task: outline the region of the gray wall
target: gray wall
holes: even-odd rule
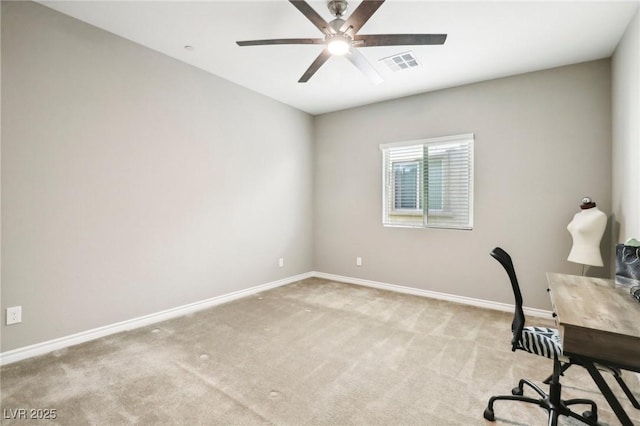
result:
[[[617,226],[614,226],[613,243],[622,242],[629,238],[640,238],[640,10],[631,21],[612,59],[612,91],[613,99],[612,104],[613,138],[613,167],[612,208]]]
[[[2,320],[2,351],[91,329],[310,271],[312,267],[312,117],[192,67],[31,2],[2,2],[2,307],[23,305],[23,323],[7,327]],[[285,268],[278,268],[278,257],[285,257]]]
[[[571,246],[571,236],[565,228],[579,208],[581,196],[590,195],[607,214],[611,211],[611,97],[610,60],[601,60],[429,93],[316,117],[314,267],[319,271],[481,299],[513,303],[513,297],[504,271],[487,253],[498,244],[512,254],[520,279],[526,306],[549,310],[545,272],[550,271],[580,274],[582,266],[565,261]],[[475,225],[473,231],[387,228],[381,226],[381,154],[377,146],[382,143],[464,133],[475,133]],[[588,271],[595,275],[609,275],[608,266]],[[609,236],[602,244],[604,258],[609,259]],[[355,266],[355,256],[363,256],[363,267]]]

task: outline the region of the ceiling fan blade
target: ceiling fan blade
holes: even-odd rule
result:
[[[334,34],[335,32],[330,26],[306,1],[302,0],[289,0],[289,2],[301,12],[309,20],[324,34]]]
[[[316,72],[331,56],[331,53],[325,48],[305,72],[299,80],[298,83],[306,83]]]
[[[297,39],[278,39],[260,40],[238,41],[236,42],[238,46],[245,46],[268,45],[272,45],[293,44],[297,45],[302,44],[324,44],[324,39],[316,38],[299,38]]]
[[[352,33],[354,34],[358,32],[361,28],[384,2],[384,0],[363,0],[360,4],[344,23],[340,31],[346,31],[350,26],[352,29]]]
[[[380,35],[357,35],[353,38],[358,47],[385,46],[408,45],[440,45],[444,44],[448,34],[382,34]]]
[[[383,78],[373,67],[361,53],[355,48],[352,45],[349,52],[345,55],[347,59],[357,67],[361,72],[367,76],[372,83],[377,84],[383,82]]]

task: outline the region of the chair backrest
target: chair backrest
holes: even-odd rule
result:
[[[518,342],[521,341],[523,328],[525,323],[525,318],[522,306],[523,304],[522,297],[515,271],[510,255],[500,247],[497,247],[489,254],[493,257],[503,266],[509,276],[515,299],[515,310],[511,328],[513,333],[512,346],[512,350],[515,351],[518,346]]]

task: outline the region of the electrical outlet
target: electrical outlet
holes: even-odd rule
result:
[[[278,264],[280,268],[284,267],[284,258],[279,258]]]
[[[362,257],[356,257],[356,266],[362,266]]]
[[[8,307],[6,310],[6,325],[10,325],[20,323],[22,322],[22,310],[21,306],[16,306],[14,307]]]

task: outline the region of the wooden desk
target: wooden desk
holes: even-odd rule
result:
[[[628,287],[618,286],[611,280],[553,273],[547,273],[549,290],[558,328],[561,335],[564,354],[575,360],[587,369],[623,425],[633,425],[613,393],[596,368],[595,363],[614,366],[625,369],[640,372],[640,304],[631,297]]]
[[[563,352],[578,354],[605,361],[633,371],[640,372],[640,304],[633,299],[629,293],[629,288],[618,286],[611,280],[552,273],[547,274],[551,299],[556,317],[556,322],[562,337]]]

